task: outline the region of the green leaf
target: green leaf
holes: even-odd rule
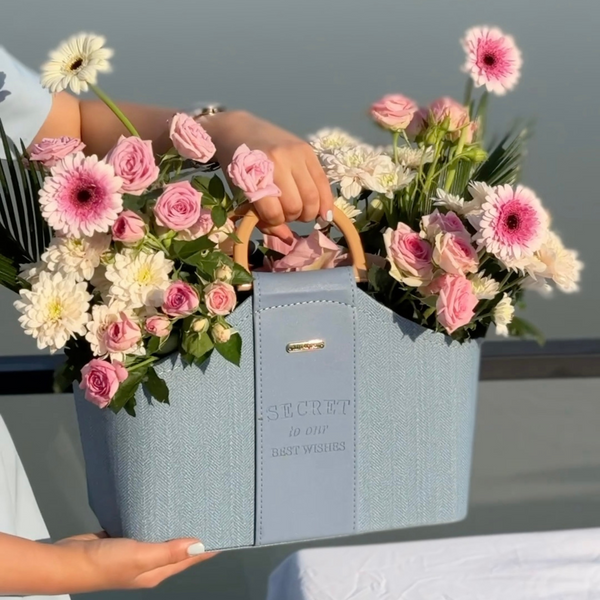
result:
[[[248,284],[253,282],[253,277],[251,273],[237,263],[234,263],[232,269],[233,273],[232,282],[233,285],[239,285]]]
[[[185,263],[196,266],[200,274],[205,276],[205,278],[212,279],[216,268],[222,265],[227,265],[233,268],[234,263],[233,263],[232,259],[222,252],[214,251],[206,254],[198,253],[185,259]]]
[[[217,245],[212,241],[210,240],[208,236],[203,236],[192,241],[175,240],[171,247],[172,250],[178,258],[185,262],[192,256],[205,250],[212,250]]]
[[[123,208],[129,210],[135,211],[136,212],[141,210],[151,198],[149,198],[150,194],[143,196],[138,196],[127,194],[123,194]],[[162,190],[156,190],[160,193]]]
[[[134,396],[138,389],[140,384],[146,375],[147,369],[141,368],[129,373],[127,379],[121,383],[117,392],[108,407],[115,413],[118,413]]]
[[[227,360],[237,366],[240,366],[242,343],[241,337],[238,333],[234,333],[226,343],[220,344],[215,344],[216,350]]]
[[[135,396],[134,396],[125,404],[124,408],[127,413],[128,414],[133,417],[137,416],[136,415],[135,408],[137,403],[136,402]]]
[[[371,286],[375,292],[380,292],[389,288],[391,276],[389,274],[386,270],[376,265],[372,265],[368,271],[368,281]]]
[[[216,175],[210,178],[209,187],[209,194],[216,200],[220,201],[224,200],[226,196],[225,189],[224,185],[221,179]]]
[[[158,376],[154,368],[150,367],[143,382],[144,388],[159,402],[169,404],[169,390],[167,385],[163,379]]]
[[[192,356],[196,359],[202,358],[208,352],[213,349],[214,345],[209,335],[206,333],[199,334],[190,330],[184,334],[182,345],[184,352]]]
[[[151,336],[151,337],[147,344],[146,348],[146,352],[149,356],[154,354],[159,350],[161,343],[162,338],[161,338],[157,336]]]
[[[212,178],[203,176],[197,176],[191,179],[191,184],[196,190],[201,192],[204,194],[210,194],[209,190],[209,186]]]
[[[67,391],[76,379],[79,373],[73,365],[67,361],[66,361],[57,367],[54,373],[53,389],[54,393],[63,393]]]
[[[510,335],[512,336],[526,338],[533,338],[542,347],[545,343],[545,336],[539,329],[528,321],[518,317],[513,317],[512,322],[507,326]]]
[[[227,213],[225,209],[219,203],[212,208],[211,214],[214,225],[218,228],[222,227],[226,223],[227,219]]]

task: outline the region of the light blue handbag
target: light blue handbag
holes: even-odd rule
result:
[[[178,355],[167,357],[156,369],[170,386],[171,405],[160,404],[138,393],[136,418],[99,409],[75,394],[87,471],[90,504],[108,534],[155,542],[183,536],[199,537],[210,550],[263,545],[449,522],[464,519],[467,509],[480,354],[479,342],[459,343],[398,316],[358,288],[352,267],[321,271],[286,273],[256,273],[253,294],[237,308],[229,322],[240,332],[243,342],[241,367],[234,366],[215,353],[203,367],[184,367]]]

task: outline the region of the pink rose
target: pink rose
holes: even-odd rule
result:
[[[439,278],[439,296],[436,304],[437,318],[440,324],[451,334],[457,329],[469,323],[473,317],[478,300],[473,291],[472,284],[467,278],[461,275],[455,275],[445,274]]]
[[[156,181],[159,175],[159,168],[156,164],[151,141],[141,139],[134,136],[129,137],[121,136],[117,143],[107,155],[106,161],[113,166],[116,175],[124,181],[120,191],[138,196],[142,194],[150,184]]]
[[[417,104],[412,100],[400,94],[391,94],[385,96],[377,102],[372,105],[370,111],[374,120],[382,126],[393,131],[400,131],[406,129],[411,122],[418,109]]]
[[[175,148],[181,156],[202,163],[207,163],[217,151],[210,137],[203,127],[190,116],[184,113],[177,113],[172,121],[170,128],[170,136]]]
[[[399,281],[409,286],[418,287],[423,285],[430,281],[433,275],[432,254],[432,248],[428,241],[423,239],[405,223],[399,223],[396,230],[388,229],[384,234],[384,240],[388,260],[391,266],[390,275]]]
[[[449,97],[443,97],[434,101],[429,107],[428,117],[430,125],[440,125],[447,119],[449,120],[448,129],[449,137],[456,140],[460,137],[461,131],[465,126],[468,127],[468,131],[466,143],[471,143],[475,132],[477,128],[477,123],[470,121],[468,108]]]
[[[166,317],[161,315],[155,315],[150,317],[146,320],[145,325],[146,331],[152,335],[159,337],[165,337],[169,335],[171,330],[171,324],[170,320]]]
[[[426,129],[427,125],[428,109],[426,108],[419,108],[414,114],[411,120],[406,129],[406,133],[410,140],[414,140],[418,136]]]
[[[306,238],[296,236],[295,241],[289,245],[272,236],[265,236],[265,246],[285,255],[284,257],[273,262],[266,260],[265,265],[268,270],[276,272],[307,271],[334,268],[346,259],[340,247],[319,231],[314,231]]]
[[[104,336],[104,344],[109,353],[125,353],[134,349],[141,338],[141,331],[139,325],[131,320],[125,313],[120,313],[120,320],[110,323],[106,329]]]
[[[234,184],[242,190],[250,202],[255,202],[267,196],[281,196],[281,191],[274,183],[274,165],[264,152],[257,150],[250,150],[247,145],[243,144],[236,150],[231,163],[228,167],[228,173]]]
[[[124,210],[119,216],[112,227],[112,236],[113,240],[127,244],[133,244],[143,239],[146,233],[146,225],[143,219],[133,211],[129,210]]]
[[[199,305],[199,299],[198,294],[194,287],[187,283],[182,281],[178,281],[171,284],[167,289],[164,295],[162,309],[165,313],[173,317],[181,317],[186,316],[195,312]]]
[[[184,181],[166,185],[164,191],[158,200],[154,208],[154,212],[158,226],[166,227],[176,231],[181,231],[191,228],[198,220],[201,213],[201,196],[192,186],[188,181]]]
[[[421,220],[421,228],[425,236],[429,239],[434,239],[440,233],[454,233],[463,237],[469,241],[472,237],[466,229],[464,224],[458,215],[451,211],[445,214],[440,212],[436,208],[431,214],[423,216]]]
[[[128,376],[128,372],[121,363],[116,361],[112,363],[99,359],[94,359],[82,368],[82,379],[80,385],[80,389],[85,390],[85,398],[99,407],[104,408],[109,405],[117,391],[121,382],[126,380]]]
[[[45,167],[50,168],[57,164],[61,160],[67,156],[81,151],[85,148],[85,144],[79,139],[65,136],[58,138],[45,138],[33,146],[29,154],[30,160],[41,162]]]
[[[436,236],[433,255],[433,261],[443,269],[447,273],[458,275],[477,272],[479,263],[477,252],[468,239],[456,233],[440,233]]]
[[[177,238],[183,240],[190,241],[206,235],[213,229],[214,225],[212,218],[211,212],[209,209],[201,208],[198,218],[192,226],[179,232]],[[199,192],[200,197],[202,196]]]
[[[236,306],[236,292],[232,285],[221,281],[217,281],[205,287],[204,294],[204,301],[209,312],[215,315],[224,316],[230,314]]]

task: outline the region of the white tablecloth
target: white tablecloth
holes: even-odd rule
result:
[[[499,535],[375,545],[304,550],[291,555],[272,573],[269,583],[268,600],[551,600],[600,600],[600,528],[567,531]]]
[[[35,540],[47,540],[49,535],[38,507],[29,482],[11,438],[3,420],[0,415],[0,532]],[[56,600],[68,600],[67,596],[55,597]],[[43,597],[28,597],[32,600]],[[8,597],[2,596],[3,600]]]

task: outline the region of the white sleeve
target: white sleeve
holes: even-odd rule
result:
[[[0,119],[8,136],[18,150],[22,141],[26,147],[31,143],[41,128],[50,111],[52,103],[52,95],[41,86],[38,74],[22,64],[0,46]],[[5,158],[4,150],[0,143],[0,158]]]

